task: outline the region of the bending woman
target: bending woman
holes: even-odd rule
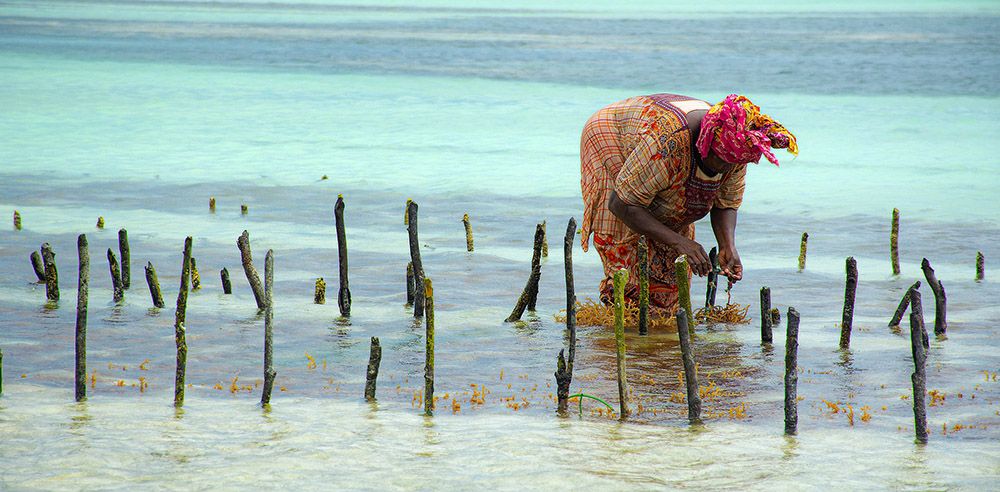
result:
[[[779,123],[764,114],[747,98],[733,94],[712,107],[705,101],[672,94],[658,94],[630,98],[602,108],[587,121],[581,138],[581,185],[585,208],[582,226],[582,243],[584,251],[588,250],[590,235],[603,263],[605,276],[600,285],[601,300],[610,305],[613,291],[612,275],[624,267],[631,272],[624,296],[635,303],[638,299],[637,244],[640,235],[646,235],[648,247],[650,305],[674,312],[677,307],[677,292],[673,264],[678,255],[687,255],[692,271],[702,277],[712,269],[706,249],[694,241],[694,222],[709,214],[718,245],[721,271],[732,283],[741,280],[743,269],[735,243],[737,212],[743,197],[747,163],[758,162],[762,155],[775,165],[779,164],[770,148],[785,148],[796,156],[798,151],[795,137]]]

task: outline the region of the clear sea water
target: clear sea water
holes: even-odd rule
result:
[[[147,1],[5,1],[0,1],[0,209],[6,218],[0,233],[0,348],[4,353],[0,422],[0,490],[280,488],[284,487],[374,489],[708,488],[995,489],[1000,478],[1000,306],[995,271],[1000,239],[1000,7],[992,1],[710,3],[524,2]],[[584,120],[606,103],[654,92],[676,92],[714,101],[731,92],[744,93],[798,134],[802,155],[751,168],[737,236],[746,276],[732,291],[732,301],[750,305],[751,324],[699,327],[694,344],[703,382],[713,381],[724,393],[706,400],[706,426],[690,429],[677,398],[680,357],[676,333],[627,334],[629,379],[643,410],[624,423],[607,417],[588,401],[580,418],[555,415],[555,357],[567,340],[555,316],[565,305],[560,240],[569,216],[580,217],[578,141]],[[908,331],[896,333],[885,326],[906,287],[918,278],[921,258],[929,258],[948,292],[949,335],[930,342],[927,388],[945,396],[929,407],[930,444],[913,444]],[[424,267],[435,283],[437,314],[437,395],[447,395],[433,418],[423,418],[413,396],[423,385],[423,329],[404,306],[404,272],[409,253],[401,214],[407,197],[419,202]],[[776,331],[773,350],[759,346],[757,290],[769,285],[775,307],[801,311],[799,436],[782,436],[783,323]],[[248,229],[259,269],[267,248],[275,251],[275,355],[278,389],[268,412],[259,408],[263,323],[242,273],[235,239]],[[182,411],[173,409],[173,313],[184,239],[193,236],[203,287],[188,300],[188,398]],[[87,403],[72,402],[77,236],[90,239],[89,371],[96,372]],[[615,402],[613,335],[602,328],[581,328],[574,388]],[[544,261],[538,309],[525,324],[503,323],[527,277],[534,223],[547,220],[551,256]],[[339,320],[333,203],[339,193],[345,196],[353,308],[351,320]],[[114,306],[104,249],[115,246],[122,226],[130,231],[133,279],[124,304]],[[861,277],[851,350],[837,351],[846,256],[857,258]],[[27,258],[44,241],[55,248],[63,293],[58,306],[47,305]],[[384,348],[377,405],[361,399],[370,336],[379,336]],[[601,262],[575,246],[576,294],[596,298]],[[900,208],[902,275],[893,278],[887,256],[891,208]],[[141,272],[147,260],[157,267],[168,308],[152,310]],[[477,251],[465,252],[462,213],[471,214]],[[797,272],[799,235],[810,232],[807,269]],[[311,303],[315,277],[328,281],[327,305]],[[222,296],[217,273],[225,266],[232,273],[235,295]],[[973,281],[976,251],[986,256],[986,281]],[[924,287],[925,318],[933,323],[933,295]],[[705,222],[697,236],[709,248],[714,241]],[[16,232],[9,221],[16,209],[25,227]],[[485,385],[485,404],[469,401]]]

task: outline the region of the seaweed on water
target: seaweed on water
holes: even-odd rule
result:
[[[742,305],[734,303],[723,306],[712,306],[697,310],[694,318],[700,322],[735,324],[746,324],[750,322],[750,318],[747,315],[749,309],[749,305]]]
[[[604,305],[589,298],[576,304],[576,314],[578,326],[601,326],[609,328],[614,327],[614,307]],[[750,322],[748,315],[749,306],[734,303],[716,307],[699,309],[695,314],[695,319],[700,322],[736,324],[745,324]],[[650,328],[676,329],[676,321],[673,315],[666,310],[662,309],[651,308],[649,322]],[[626,303],[624,313],[625,327],[634,328],[638,326],[639,308],[637,304]],[[564,310],[555,315],[555,321],[565,324],[566,318]]]

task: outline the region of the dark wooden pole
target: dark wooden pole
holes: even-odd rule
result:
[[[685,311],[689,329],[693,332],[694,328],[694,319],[690,296],[690,288],[689,267],[686,255],[680,255],[674,262],[675,281],[678,288],[678,300],[679,308]]]
[[[800,252],[798,260],[798,267],[799,271],[803,271],[806,265],[808,234],[808,233],[804,231],[801,238],[800,248]]]
[[[151,296],[153,305],[157,308],[163,308],[165,305],[161,292],[160,287],[155,269],[151,263],[152,262],[147,262],[145,269],[145,275]]]
[[[429,416],[433,415],[434,403],[433,404],[434,382],[434,355],[435,351],[434,336],[435,330],[433,288],[431,278],[423,278],[424,294],[424,300],[426,304],[425,325],[426,329],[425,338],[425,371],[424,402],[425,414]],[[412,225],[416,216],[411,214],[410,219]]]
[[[2,396],[3,390],[3,352],[1,347],[0,349],[0,396]]]
[[[418,235],[418,203],[408,200],[407,211],[405,218],[407,225],[411,262],[413,266],[414,286],[413,306],[414,310],[414,317],[419,317],[424,315],[424,273],[422,265]]]
[[[789,307],[787,313],[786,345],[785,350],[784,400],[785,422],[785,435],[795,435],[797,431],[797,363],[798,333],[800,318],[799,313],[793,307]]]
[[[376,401],[376,390],[377,380],[382,353],[382,351],[378,337],[372,337],[371,342],[369,362],[367,367],[365,391],[365,399],[368,401]]]
[[[856,260],[852,257],[846,258],[846,276],[845,297],[841,329],[840,348],[845,349],[849,348],[852,330],[856,292],[858,281],[858,273]]]
[[[548,252],[547,231],[546,222],[544,219],[541,224],[543,231],[542,243],[541,248],[541,257],[548,257]]]
[[[190,262],[192,251],[192,239],[189,235],[185,240],[180,284],[175,315],[175,341],[177,352],[176,358],[175,379],[174,402],[175,407],[183,406],[185,394],[185,385],[187,350],[185,321],[186,323],[186,307],[188,295],[190,271]]]
[[[571,384],[576,345],[576,301],[572,258],[573,244],[577,226],[574,218],[570,218],[564,238],[564,259],[567,303],[566,312],[566,329],[569,335],[569,361],[565,359],[563,350],[560,351],[557,361],[557,370],[555,374],[557,385],[557,410],[561,415],[565,415],[568,407],[568,397]]]
[[[127,230],[123,228],[118,231],[120,259],[121,257],[121,273],[122,289],[127,291],[130,287],[130,270],[130,251]]]
[[[199,272],[197,268],[197,263],[195,257],[192,257],[190,266],[191,272],[191,290],[192,292],[200,289],[201,285],[200,276]]]
[[[210,197],[209,202],[209,207],[210,213],[215,213],[216,209],[216,201],[215,197]]]
[[[44,265],[41,256],[38,251],[33,251],[29,256],[30,261],[32,265],[33,270],[37,278],[39,283],[44,283],[46,280],[44,269]]]
[[[265,257],[265,301],[266,303],[264,321],[265,321],[264,342],[264,382],[262,390],[261,406],[269,406],[276,372],[273,367],[273,264],[274,260],[273,255],[273,250],[268,250]]]
[[[699,394],[699,390],[696,365],[695,364],[690,339],[690,333],[689,322],[686,311],[679,309],[676,315],[678,333],[682,355],[682,360],[684,368],[686,389],[686,396],[688,407],[688,416],[690,424],[696,424],[701,423],[700,415],[701,407],[701,400]]]
[[[911,375],[916,442],[923,444],[928,441],[926,414],[926,375],[925,371],[926,357],[925,347],[922,340],[925,333],[920,292],[914,288],[910,290],[910,332],[911,350],[914,366],[914,371]]]
[[[118,303],[124,299],[124,292],[121,274],[119,267],[118,261],[112,249],[108,247],[107,252],[107,257],[109,264],[110,274],[112,279],[113,291],[113,302]]]
[[[638,268],[639,302],[638,329],[639,335],[646,335],[648,331],[649,293],[649,275],[648,252],[648,244],[645,236],[641,235],[638,241]]]
[[[325,298],[326,284],[324,279],[321,277],[316,279],[315,283],[314,296],[314,304],[325,304]]]
[[[926,258],[922,260],[921,266],[928,284],[935,296],[935,320],[934,331],[935,335],[944,335],[947,331],[946,308],[947,300],[945,290],[942,283],[936,277],[935,272]]]
[[[900,272],[898,244],[899,228],[899,222],[900,214],[898,209],[894,208],[892,212],[892,218],[890,240],[890,253],[893,275],[899,275]]]
[[[75,340],[75,397],[77,402],[86,400],[86,340],[88,309],[89,263],[88,241],[84,234],[79,234],[78,239],[78,247],[79,269]]]
[[[49,301],[58,301],[60,297],[58,282],[58,274],[55,259],[55,254],[48,242],[41,245],[41,252],[43,260],[46,286],[46,296]]]
[[[705,306],[705,310],[714,307],[718,280],[718,275],[721,270],[719,266],[717,247],[712,247],[709,253],[709,257],[712,268],[707,277],[706,299]]]
[[[625,308],[624,293],[628,280],[629,272],[625,269],[620,269],[613,275],[614,299],[617,377],[619,397],[620,419],[626,419],[629,415],[629,393],[626,375],[626,347],[624,337],[624,312]]]
[[[103,216],[99,216],[96,223],[96,227],[99,229],[104,229],[105,225],[105,220]]]
[[[985,279],[985,261],[984,256],[982,252],[977,252],[976,263],[976,275],[975,279],[978,283]]]
[[[223,289],[224,294],[232,294],[232,289],[231,282],[229,273],[227,268],[223,268],[220,272],[221,282]]]
[[[20,214],[16,209],[13,214],[13,225],[16,230],[21,230],[22,228],[22,223]]]
[[[237,241],[237,245],[241,253],[241,259],[245,273],[255,298],[256,303],[259,310],[265,309],[266,305],[264,294],[259,275],[253,264],[248,231],[244,230]]]
[[[533,253],[531,265],[531,271],[528,280],[511,313],[505,321],[512,322],[519,320],[526,309],[533,310],[535,301],[537,297],[538,283],[540,276],[540,265],[541,243],[544,234],[544,230],[540,224],[537,224],[534,239]]]
[[[760,302],[761,324],[761,344],[769,344],[773,342],[772,326],[773,322],[771,312],[770,288],[765,286],[760,289]]]
[[[415,279],[412,262],[408,262],[406,270],[406,306],[412,306],[414,302],[415,296]]]
[[[348,267],[348,248],[345,229],[344,216],[344,212],[345,204],[342,195],[339,195],[335,206],[335,216],[337,240],[338,244],[339,268],[339,277],[340,285],[338,295],[338,306],[343,317],[349,317],[351,312],[351,296],[349,288]]]
[[[921,282],[917,280],[911,287],[906,290],[897,308],[888,325],[890,327],[895,327],[899,326],[903,316],[909,304],[911,291],[919,289]]]
[[[473,235],[472,231],[470,217],[466,212],[463,217],[462,221],[464,226],[466,236],[467,250],[469,252],[474,252],[474,244]]]

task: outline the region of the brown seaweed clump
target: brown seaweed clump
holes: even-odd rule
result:
[[[725,306],[713,306],[697,310],[694,318],[700,322],[734,324],[747,324],[751,320],[747,315],[750,306],[732,303]]]
[[[605,305],[589,298],[582,302],[576,302],[576,321],[578,326],[600,326],[613,329],[615,321],[614,306]],[[671,313],[665,310],[651,307],[648,320],[649,328],[676,330],[676,321]],[[637,303],[626,302],[624,308],[624,323],[627,328],[638,328],[639,307]],[[562,323],[566,322],[565,309],[555,315],[555,321]]]

